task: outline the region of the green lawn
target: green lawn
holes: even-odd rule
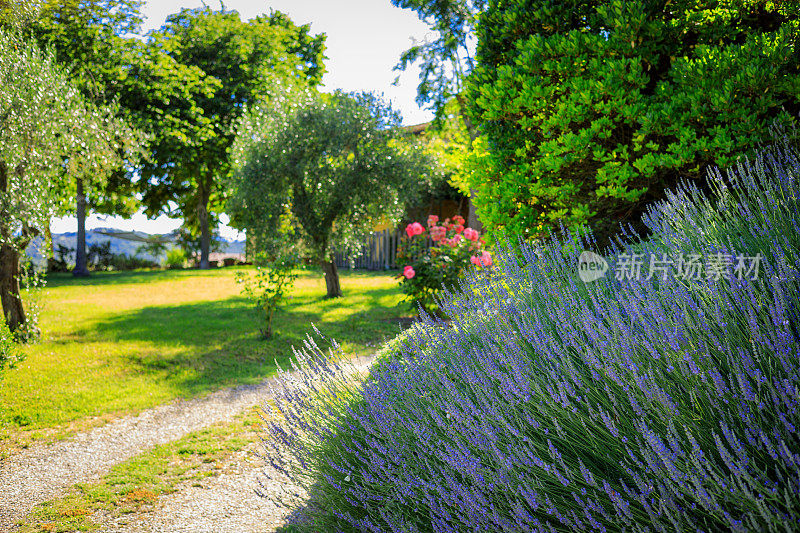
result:
[[[267,341],[260,339],[258,318],[250,303],[240,296],[240,286],[234,282],[235,268],[206,271],[172,271],[97,273],[90,278],[77,280],[68,275],[51,276],[43,296],[45,307],[41,318],[42,342],[25,347],[27,358],[19,367],[7,372],[0,384],[0,450],[25,444],[25,440],[65,435],[116,416],[164,403],[179,397],[192,397],[226,386],[256,382],[275,372],[275,360],[286,362],[293,346],[301,345],[313,322],[324,335],[337,339],[351,355],[366,355],[376,344],[399,331],[398,318],[407,315],[396,280],[386,273],[342,273],[343,298],[326,300],[324,278],[317,272],[302,272],[287,305],[275,318],[275,337]]]

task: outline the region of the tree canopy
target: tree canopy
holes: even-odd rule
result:
[[[475,67],[474,48],[476,44],[476,28],[480,15],[485,8],[486,0],[391,0],[393,5],[414,11],[434,32],[434,36],[414,45],[402,54],[396,70],[404,70],[413,64],[420,64],[420,82],[417,89],[417,104],[430,106],[435,111],[434,129],[439,130],[439,139],[446,139],[450,147],[442,147],[447,160],[452,163],[454,154],[462,154],[457,164],[461,167],[479,134],[477,126],[467,112],[465,97],[466,80]],[[452,184],[469,196],[468,224],[473,227],[481,227],[472,199],[474,193],[462,178],[463,171],[453,172]],[[454,117],[463,123],[463,127],[454,123]]]
[[[0,29],[0,293],[5,319],[11,331],[15,332],[25,325],[25,316],[19,296],[18,277],[19,257],[32,238],[46,231],[51,217],[70,199],[67,191],[73,190],[66,175],[87,175],[118,167],[123,147],[118,144],[115,132],[119,126],[114,107],[97,106],[87,101],[50,53],[42,52],[36,45],[5,29]]]
[[[227,211],[234,227],[245,229],[255,237],[269,237],[278,233],[287,216],[315,260],[325,269],[328,296],[340,296],[338,277],[332,255],[334,250],[348,250],[380,221],[396,221],[402,213],[406,202],[413,199],[430,172],[431,163],[423,152],[404,138],[399,116],[373,95],[336,92],[332,95],[317,95],[308,89],[294,92],[287,91],[252,107],[240,124],[232,155],[235,171],[229,181]]]
[[[790,123],[800,110],[800,52],[798,45],[800,15],[795,2],[728,1],[687,1],[657,2],[622,0],[607,1],[491,0],[480,21],[477,65],[470,82],[471,114],[486,136],[485,149],[474,158],[475,165],[469,179],[481,219],[489,228],[532,239],[559,225],[591,224],[602,236],[618,232],[620,222],[635,222],[646,205],[658,199],[681,178],[702,181],[706,165],[728,166],[737,154],[749,152],[766,139],[772,122]]]
[[[418,105],[430,105],[439,117],[446,105],[463,91],[466,77],[474,68],[474,59],[473,54],[476,37],[476,25],[480,14],[486,5],[486,0],[390,0],[394,6],[412,10],[435,32],[433,37],[417,43],[403,53],[397,66],[396,70],[404,70],[412,64],[419,63],[421,71],[417,94]]]
[[[324,35],[311,36],[309,26],[296,26],[285,14],[275,11],[243,23],[236,11],[223,10],[217,11],[204,7],[196,9],[185,9],[169,17],[163,27],[150,35],[146,53],[156,55],[159,66],[188,75],[191,85],[187,87],[171,86],[178,93],[168,98],[146,83],[138,89],[145,93],[143,99],[136,98],[129,103],[150,123],[155,139],[151,146],[151,162],[145,165],[142,174],[144,201],[149,214],[172,213],[174,205],[190,226],[201,232],[201,266],[207,266],[211,235],[211,222],[224,200],[220,182],[230,171],[228,152],[234,137],[233,125],[247,105],[270,95],[277,80],[311,86],[319,85],[323,72]]]

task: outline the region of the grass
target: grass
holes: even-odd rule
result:
[[[100,528],[95,513],[112,518],[147,510],[159,496],[173,492],[185,483],[202,484],[203,480],[217,475],[224,470],[231,455],[257,440],[261,422],[257,410],[253,408],[239,415],[231,423],[219,423],[186,435],[180,439],[154,448],[115,466],[97,482],[77,484],[70,488],[64,496],[38,505],[21,521],[19,532],[24,533],[43,532],[92,531]]]
[[[404,312],[396,281],[384,273],[342,273],[343,298],[326,300],[324,279],[316,272],[302,271],[288,304],[275,318],[275,337],[267,341],[260,339],[258,317],[234,280],[236,268],[206,271],[161,271],[96,273],[89,279],[74,279],[69,275],[51,275],[43,296],[45,307],[41,317],[42,341],[24,348],[28,358],[18,367],[7,372],[0,386],[0,450],[6,453],[36,439],[61,437],[117,417],[183,397],[193,397],[227,386],[258,382],[275,372],[275,360],[286,363],[293,347],[301,345],[313,322],[325,335],[337,339],[352,356],[367,354],[378,342],[398,332],[398,320]]]

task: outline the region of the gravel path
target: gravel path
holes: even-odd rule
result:
[[[237,414],[250,407],[262,404],[270,395],[270,384],[274,385],[276,378],[270,378],[260,384],[221,390],[202,398],[179,401],[147,410],[134,417],[120,419],[103,426],[48,445],[36,445],[0,463],[0,531],[9,531],[16,521],[23,517],[38,503],[52,500],[73,484],[97,479],[114,465],[130,458],[151,447],[169,442],[214,423],[229,421]],[[227,487],[240,486],[251,489],[255,487],[255,482],[248,482],[251,472],[243,472],[244,478],[235,482],[227,475],[220,479],[217,496],[208,496],[210,505],[217,511],[224,511],[212,502],[214,497],[224,498],[228,493],[230,501],[245,501],[235,488],[231,493]],[[367,368],[372,360],[370,356],[352,361],[360,371]],[[165,531],[178,531],[165,525]],[[262,500],[253,494],[257,504]],[[204,505],[193,500],[193,505]],[[222,528],[215,531],[226,531],[230,529]],[[235,527],[229,531],[240,531]],[[195,528],[191,531],[205,531]]]
[[[174,493],[160,497],[149,511],[115,518],[107,521],[101,527],[100,532],[153,533],[261,533],[273,531],[283,524],[288,513],[285,509],[277,507],[269,500],[257,496],[254,491],[259,478],[264,481],[263,473],[265,466],[255,453],[261,447],[260,443],[254,443],[236,453],[219,475],[203,481],[201,485],[186,485]],[[280,490],[273,481],[267,490]]]

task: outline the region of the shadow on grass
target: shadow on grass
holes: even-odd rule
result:
[[[402,308],[396,307],[382,307],[381,300],[397,291],[393,288],[378,288],[364,291],[349,298],[330,300],[320,297],[297,297],[275,315],[274,337],[264,340],[260,333],[260,318],[248,300],[240,296],[219,301],[197,302],[171,306],[152,306],[121,313],[92,324],[90,328],[74,332],[74,336],[88,341],[144,343],[126,356],[132,372],[150,374],[155,378],[168,380],[181,394],[193,395],[209,389],[243,383],[255,383],[275,372],[275,360],[282,366],[286,366],[293,352],[292,347],[301,347],[307,335],[313,333],[313,323],[324,336],[363,354],[399,332]],[[329,346],[329,340],[319,342],[321,347]],[[65,338],[63,342],[74,342],[74,338]]]

